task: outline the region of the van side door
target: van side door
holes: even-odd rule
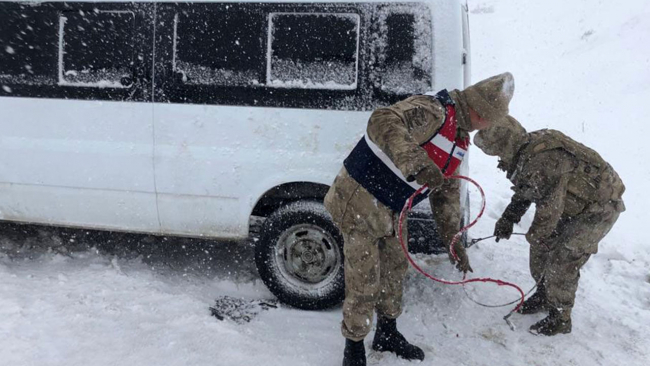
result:
[[[245,139],[249,133],[246,108],[236,108],[228,106],[230,100],[248,99],[246,86],[261,82],[264,74],[266,54],[264,38],[267,18],[257,11],[255,4],[208,2],[202,3],[157,3],[155,87],[155,101],[154,106],[156,179],[161,228],[164,233],[194,236],[240,237],[246,235],[247,228],[240,209],[245,188],[241,180],[243,156],[238,155],[247,149],[250,142]]]
[[[311,182],[330,184],[340,167],[343,151],[358,141],[367,120],[370,97],[367,85],[364,57],[368,48],[364,40],[370,12],[363,12],[370,5],[286,2],[191,2],[159,4],[157,9],[156,36],[155,99],[154,108],[156,179],[162,231],[173,234],[239,238],[248,235],[248,221],[253,208],[264,193],[284,183]]]
[[[153,139],[151,88],[153,5],[144,3],[64,2],[27,3],[23,2],[0,2],[0,112],[0,157],[0,219],[7,220],[133,231],[158,232],[159,228],[156,206],[152,155]]]

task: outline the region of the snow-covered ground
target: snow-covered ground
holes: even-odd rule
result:
[[[526,328],[543,316],[512,316],[517,329],[512,332],[501,318],[510,308],[493,309],[476,306],[461,289],[433,284],[411,271],[405,297],[405,312],[398,324],[408,338],[426,350],[426,365],[647,365],[650,361],[650,246],[646,241],[645,225],[649,220],[650,195],[646,191],[650,177],[650,166],[643,142],[650,128],[646,121],[650,113],[650,50],[646,44],[650,28],[650,3],[644,0],[622,2],[583,0],[566,1],[470,0],[474,81],[507,70],[516,76],[516,89],[511,111],[529,130],[547,127],[559,129],[599,151],[618,171],[628,187],[625,197],[627,210],[583,270],[574,313],[572,334],[547,338],[530,335]],[[224,243],[220,245],[188,240],[169,240],[125,235],[108,238],[45,232],[26,235],[6,235],[0,243],[0,365],[340,365],[344,343],[339,331],[340,309],[316,313],[285,308],[264,312],[248,324],[240,325],[211,318],[208,309],[216,297],[226,295],[255,299],[272,297],[256,276],[250,245]],[[491,276],[517,282],[527,291],[533,283],[528,274],[528,246],[519,236],[508,242],[483,241],[468,251],[476,275]],[[470,234],[474,237],[488,236],[511,195],[504,175],[496,170],[496,159],[483,156],[476,148],[472,156],[471,175],[484,185],[489,201],[485,217]],[[514,291],[489,285],[467,287],[468,295],[483,302],[499,303],[516,298]],[[420,258],[433,273],[449,278],[458,276],[444,257]],[[370,353],[370,365],[409,365],[391,355]],[[516,232],[525,230],[532,218],[529,212]]]

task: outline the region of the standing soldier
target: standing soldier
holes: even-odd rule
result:
[[[580,275],[579,270],[598,249],[598,244],[607,234],[625,208],[621,197],[625,188],[617,173],[598,153],[555,130],[540,130],[529,133],[513,118],[508,116],[505,120],[492,128],[481,131],[474,138],[475,144],[486,154],[499,157],[499,168],[507,172],[507,177],[513,184],[514,195],[495,227],[494,235],[499,239],[508,239],[513,232],[513,224],[519,222],[532,203],[536,204],[535,218],[525,238],[530,244],[530,271],[538,285],[537,290],[522,306],[519,313],[532,314],[546,310],[550,311],[548,316],[530,327],[531,332],[548,336],[572,332],[571,314]]]
[[[344,237],[344,260],[346,293],[343,308],[342,334],[346,339],[343,366],[366,365],[363,340],[372,327],[373,311],[378,313],[377,329],[372,346],[373,350],[393,352],[404,359],[424,359],[424,353],[420,348],[409,343],[396,328],[396,319],[402,311],[402,287],[408,264],[397,238],[399,213],[407,199],[421,186],[428,185],[428,190],[418,197],[421,201],[429,192],[431,205],[444,244],[448,244],[460,227],[459,181],[443,179],[454,173],[462,161],[469,144],[469,132],[489,127],[492,121],[503,119],[508,114],[508,105],[514,90],[514,81],[511,74],[505,73],[482,81],[462,91],[442,91],[434,95],[415,95],[386,108],[378,108],[371,116],[364,136],[345,160],[344,165],[325,198],[325,205]],[[454,248],[459,258],[457,268],[462,272],[472,271],[462,243],[458,243]]]

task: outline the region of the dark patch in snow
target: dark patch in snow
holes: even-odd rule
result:
[[[249,322],[263,311],[278,308],[278,304],[277,300],[249,300],[227,296],[223,296],[215,301],[215,305],[209,308],[212,316],[213,316],[220,320],[223,320],[227,318],[238,324],[243,324]]]

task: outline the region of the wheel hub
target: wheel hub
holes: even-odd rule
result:
[[[280,268],[284,275],[290,279],[296,280],[303,284],[316,285],[335,275],[341,263],[342,259],[333,238],[317,226],[309,224],[301,224],[288,229],[279,239],[276,256]]]
[[[315,255],[312,252],[308,251],[304,251],[301,257],[302,261],[306,263],[307,264],[311,264],[313,263],[315,259]]]

